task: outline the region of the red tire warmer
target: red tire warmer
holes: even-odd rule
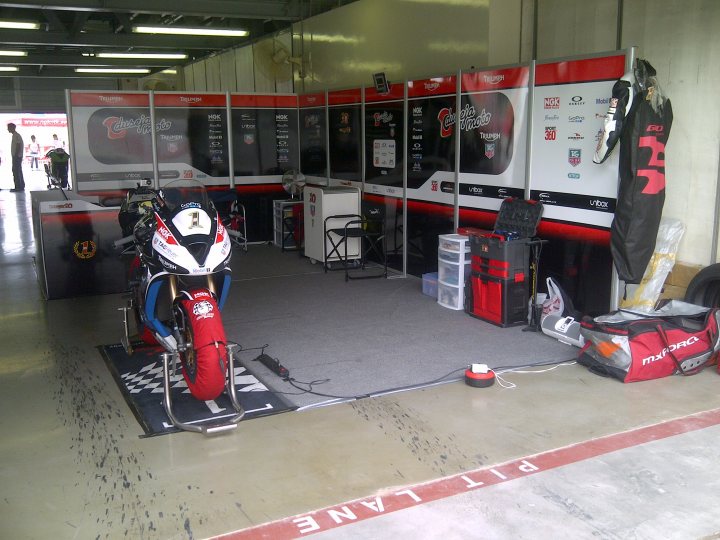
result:
[[[212,400],[218,397],[223,391],[225,387],[227,363],[226,337],[219,308],[213,295],[207,289],[196,289],[189,292],[191,299],[186,298],[180,301],[192,333],[196,367],[194,381],[190,376],[184,363],[182,367],[184,377],[193,396],[201,400]]]

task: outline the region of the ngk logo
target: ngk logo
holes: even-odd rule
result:
[[[693,336],[685,340],[672,344],[667,347],[662,349],[659,354],[647,357],[642,360],[642,365],[644,366],[655,362],[663,359],[669,352],[673,352],[679,349],[687,347],[699,342],[699,338],[697,336]]]
[[[547,97],[545,98],[544,99],[544,108],[547,109],[559,109],[560,105],[560,97]]]

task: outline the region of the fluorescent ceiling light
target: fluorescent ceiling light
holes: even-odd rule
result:
[[[19,71],[19,68],[15,66],[0,66],[0,72],[14,72]]]
[[[189,55],[181,53],[98,53],[94,55],[98,58],[130,59],[186,59]]]
[[[80,73],[111,73],[134,74],[145,74],[150,72],[150,69],[136,68],[75,68],[75,72]]]
[[[23,29],[36,30],[40,28],[40,24],[36,22],[18,21],[4,20],[0,20],[0,28],[11,29]]]
[[[173,75],[177,74],[177,70],[175,69],[166,69],[161,71],[161,73],[165,74],[169,74]]]
[[[213,36],[236,37],[244,37],[250,33],[246,30],[232,29],[224,29],[204,27],[197,27],[193,28],[189,27],[152,26],[151,26],[134,26],[132,32],[141,33],[161,34],[180,35],[192,35]]]
[[[13,57],[27,56],[28,53],[25,51],[4,50],[0,50],[0,56],[15,56]]]

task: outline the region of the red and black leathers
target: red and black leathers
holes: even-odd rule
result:
[[[639,59],[632,73],[627,73],[614,84],[609,110],[606,115],[604,129],[600,138],[594,159],[594,163],[601,163],[608,158],[618,141],[620,141],[619,172],[620,181],[614,219],[611,226],[611,250],[619,278],[627,284],[640,283],[654,250],[665,197],[665,149],[673,119],[671,102],[662,95],[656,80],[654,68],[646,61]]]

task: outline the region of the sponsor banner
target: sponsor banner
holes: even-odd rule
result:
[[[334,91],[328,93],[328,105],[331,106],[340,105],[357,104],[361,104],[361,90],[359,87],[354,89],[350,89]]]
[[[495,90],[513,88],[527,88],[529,80],[529,69],[526,67],[514,67],[505,69],[467,73],[463,73],[461,77],[461,92],[468,92],[493,91]]]
[[[614,214],[616,203],[616,198],[580,194],[535,190],[531,190],[531,198],[542,202],[544,207],[543,218],[552,219],[565,222],[584,224],[600,227],[610,227]]]
[[[524,198],[524,189],[515,187],[505,187],[486,185],[460,183],[459,190],[459,194],[462,196],[475,197],[483,197],[495,199],[503,200],[509,197]],[[446,186],[441,186],[441,189],[445,189]],[[448,190],[451,186],[447,186]]]
[[[269,95],[247,94],[231,94],[230,99],[231,103],[231,107],[262,108],[298,108],[298,97],[294,95]]]
[[[73,91],[70,97],[71,107],[149,107],[149,93],[119,93],[105,92],[99,93],[93,92]]]
[[[600,135],[614,82],[623,74],[625,56],[615,56],[537,65],[533,109],[532,160],[530,171],[530,188],[535,195],[549,194],[549,198],[543,201],[546,207],[542,217],[596,226],[610,227],[617,192],[618,156],[617,152],[602,165],[594,164],[592,160]]]
[[[408,98],[449,95],[455,95],[457,90],[456,76],[447,76],[409,81],[408,84]]]
[[[169,93],[155,93],[153,100],[155,107],[177,107],[181,108],[198,107],[224,108],[227,102],[225,94],[191,94]]]
[[[527,127],[526,117],[528,94],[529,68],[525,66],[515,68],[481,71],[463,75],[462,81],[463,87],[460,112],[456,121],[460,134],[459,204],[464,207],[492,210],[498,210],[502,199],[511,196],[524,198]]]
[[[365,184],[376,184],[398,188],[402,191],[403,181],[403,162],[405,154],[403,146],[404,130],[405,125],[402,99],[400,100],[365,104]]]
[[[109,92],[74,92],[70,93],[73,134],[73,160],[75,168],[75,181],[78,192],[101,190],[126,189],[134,186],[141,178],[153,178],[151,124],[148,94]],[[158,120],[162,127],[166,125]]]
[[[299,144],[300,158],[300,168],[308,180],[314,178],[323,179],[327,173],[326,130],[327,120],[325,107],[301,108],[299,112],[299,122],[300,140]]]
[[[233,151],[234,173],[236,184],[261,183],[272,182],[271,178],[281,178],[285,171],[299,168],[299,146],[297,129],[298,111],[294,108],[261,108],[233,107],[231,112],[233,136]]]
[[[355,102],[341,106],[337,105],[329,108],[328,114],[330,169],[330,178],[336,180],[361,181],[361,105]]]
[[[455,87],[456,77],[446,77],[408,82],[408,93],[416,97],[408,99],[408,117],[405,124],[407,131],[407,185],[409,198],[452,205],[454,198],[452,190],[448,193],[440,190],[441,182],[454,182],[455,152],[454,112],[456,105]]]
[[[170,170],[180,170],[180,178],[197,179],[208,185],[229,185],[229,158],[226,98],[225,94],[200,94],[154,93],[158,166],[161,173]]]
[[[625,54],[604,57],[598,57],[579,60],[537,64],[535,74],[535,86],[552,85],[609,80],[615,80],[621,77],[625,68]]]
[[[316,107],[323,107],[326,103],[325,93],[314,93],[312,94],[303,94],[298,97],[299,108]]]

